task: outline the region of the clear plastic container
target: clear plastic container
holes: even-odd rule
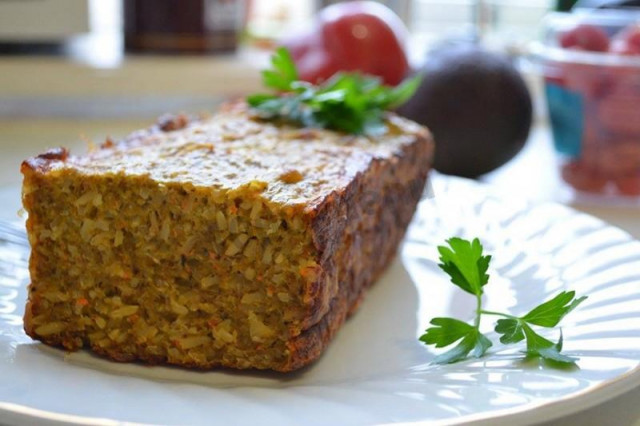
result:
[[[552,14],[546,20],[544,45],[539,51],[545,82],[545,91],[555,147],[561,158],[561,174],[563,179],[576,190],[581,192],[635,198],[640,197],[640,12],[593,11],[588,13]]]

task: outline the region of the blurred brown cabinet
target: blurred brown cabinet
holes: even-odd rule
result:
[[[232,51],[236,48],[244,20],[247,0],[124,0],[125,47],[129,52],[199,53]]]

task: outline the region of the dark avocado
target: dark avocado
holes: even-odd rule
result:
[[[431,53],[424,67],[423,81],[413,97],[398,110],[400,114],[427,126],[433,133],[436,143],[434,166],[439,172],[466,177],[475,177],[493,170],[510,160],[521,150],[528,136],[532,120],[532,100],[525,83],[508,58],[473,45],[446,45]]]

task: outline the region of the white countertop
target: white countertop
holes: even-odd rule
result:
[[[21,177],[19,171],[20,161],[49,147],[66,146],[75,151],[83,151],[89,141],[101,142],[106,136],[117,138],[152,122],[152,117],[166,110],[182,110],[194,112],[212,108],[223,97],[255,90],[259,87],[258,74],[254,65],[232,58],[182,58],[178,60],[168,58],[146,57],[126,60],[122,67],[113,69],[98,69],[57,59],[36,58],[0,59],[0,219],[19,219]],[[605,220],[640,238],[640,203],[629,203],[625,206],[601,205],[574,200],[558,178],[548,127],[543,123],[536,126],[524,151],[509,164],[485,177],[484,181],[500,189],[506,196],[526,197],[536,201],[560,201]],[[640,383],[638,388],[599,406],[586,408],[580,413],[545,424],[550,425],[640,425]]]

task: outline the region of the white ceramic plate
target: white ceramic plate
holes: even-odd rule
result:
[[[631,239],[627,234],[596,219],[557,205],[535,206],[502,200],[478,185],[465,180],[434,177],[435,198],[422,202],[398,259],[371,291],[358,313],[347,322],[323,357],[314,365],[298,373],[286,375],[224,371],[194,372],[171,368],[112,363],[82,352],[70,354],[32,342],[23,332],[21,318],[25,296],[27,250],[18,237],[4,231],[0,252],[0,420],[10,424],[62,424],[75,423],[112,424],[123,422],[163,424],[306,425],[324,424],[357,425],[430,421],[446,423],[528,424],[564,415],[615,396],[632,388],[640,379],[640,243]],[[437,267],[436,245],[453,236],[479,237],[493,257],[490,283],[486,288],[486,309],[506,309],[520,314],[563,289],[572,289],[590,298],[563,321],[566,353],[580,357],[578,370],[559,371],[520,361],[519,349],[496,344],[485,358],[444,366],[430,365],[434,353],[416,340],[432,317],[446,315],[470,318],[475,300],[452,286]],[[484,329],[494,338],[490,321],[484,321]]]

